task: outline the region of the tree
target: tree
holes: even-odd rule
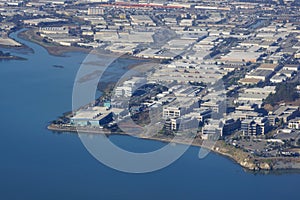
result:
[[[271,94],[266,98],[265,103],[270,104],[273,106],[274,105],[282,101],[287,102],[295,101],[298,97],[299,99],[299,95],[295,89],[297,83],[289,83],[283,82],[285,83],[281,83],[276,86],[276,92],[275,94]]]
[[[297,145],[300,146],[300,139],[297,140]]]

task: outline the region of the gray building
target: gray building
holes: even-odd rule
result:
[[[256,118],[250,119],[246,119],[242,121],[241,122],[241,130],[245,136],[263,135],[265,135],[270,129],[270,127],[268,118],[264,117],[258,117]]]

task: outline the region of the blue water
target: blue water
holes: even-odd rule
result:
[[[21,52],[20,55],[27,58],[27,61],[6,61],[0,62],[0,120],[1,124],[0,155],[0,200],[7,200],[62,200],[111,199],[134,200],[147,199],[151,200],[180,199],[280,199],[298,199],[299,195],[297,189],[300,182],[300,175],[296,173],[276,175],[265,175],[248,173],[228,159],[212,153],[202,161],[197,158],[199,148],[192,147],[178,160],[167,168],[156,172],[145,174],[128,174],[116,171],[105,166],[94,159],[85,149],[76,134],[56,134],[49,131],[45,128],[49,121],[54,119],[62,113],[71,110],[71,103],[72,87],[76,72],[85,57],[83,53],[69,53],[67,57],[57,57],[51,56],[40,46],[21,40],[19,40],[33,49],[35,53]],[[123,146],[127,146],[138,151],[142,151],[153,148],[158,148],[164,144],[159,142],[142,140],[125,136],[112,136],[112,140]],[[53,65],[63,65],[65,68],[54,68]]]

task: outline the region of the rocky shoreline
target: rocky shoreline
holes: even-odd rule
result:
[[[300,159],[295,157],[273,157],[269,158],[261,157],[255,157],[251,154],[243,151],[235,147],[227,145],[224,141],[220,140],[216,142],[213,148],[208,149],[216,153],[226,157],[232,160],[238,164],[246,170],[254,172],[262,172],[267,173],[272,171],[291,170],[300,170]],[[108,136],[113,135],[128,135],[121,132],[111,132],[110,130],[97,128],[88,128],[84,127],[82,128],[78,128],[70,126],[62,126],[54,124],[50,124],[47,128],[52,131],[62,133],[75,133],[100,134],[104,134]],[[187,139],[182,138],[175,140],[171,137],[161,135],[159,136],[139,136],[139,138],[149,140],[153,140],[168,143],[172,142],[178,144],[190,145]],[[202,144],[203,140],[195,138],[191,145],[197,147],[208,148]]]

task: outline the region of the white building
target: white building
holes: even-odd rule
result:
[[[294,64],[296,65],[292,64],[287,64],[283,66],[283,70],[298,71],[300,69],[300,65]]]
[[[39,27],[39,32],[45,34],[68,34],[69,32],[69,31],[68,27],[64,26],[60,26],[58,27]]]
[[[131,15],[130,17],[132,21],[132,23],[131,21],[132,25],[150,26],[156,26],[156,25],[151,18],[147,15]]]
[[[95,106],[97,107],[94,107],[86,109],[82,109],[76,112],[74,116],[72,117],[70,121],[71,125],[78,126],[91,126],[98,127],[110,121],[110,119],[112,116],[112,112],[105,107],[101,107]]]
[[[114,91],[117,98],[118,97],[131,97],[135,90],[146,83],[146,79],[143,77],[132,77],[132,78],[128,80],[123,82],[121,85],[116,87]]]
[[[298,117],[289,121],[288,126],[290,129],[294,129],[299,130],[300,128],[300,118]]]
[[[205,140],[215,140],[219,138],[223,134],[222,131],[223,131],[222,122],[219,120],[209,120],[208,124],[204,125],[204,128],[203,126],[202,131],[201,138]]]
[[[88,15],[103,15],[104,13],[104,9],[100,7],[89,7],[88,10]]]
[[[275,88],[277,87],[275,86],[265,86],[264,88],[260,88],[258,87],[254,88],[250,88],[244,89],[244,91],[239,93],[239,96],[236,102],[250,104],[256,104],[260,107],[264,100],[272,93],[274,94],[276,92]]]
[[[243,120],[241,123],[241,131],[242,131],[244,135],[248,136],[255,135],[265,135],[270,129],[269,121],[268,118],[264,117],[255,117],[257,118],[247,119]]]

